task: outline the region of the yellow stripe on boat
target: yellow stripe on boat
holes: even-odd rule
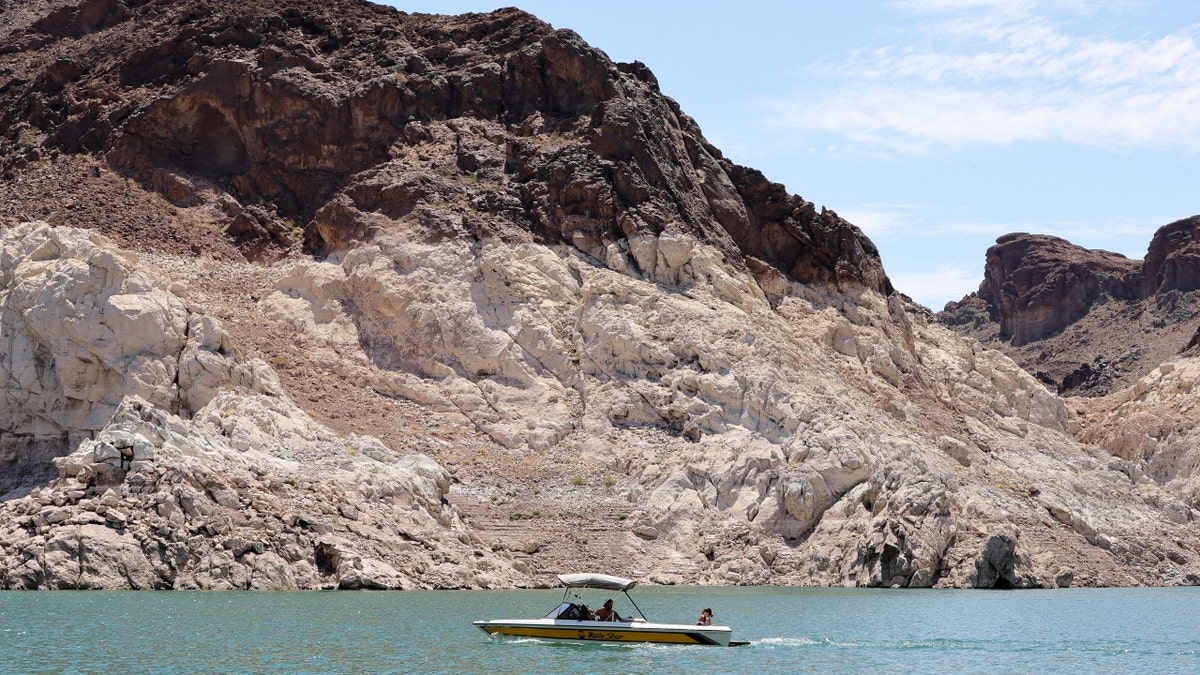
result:
[[[598,630],[587,628],[559,627],[509,626],[482,626],[487,633],[507,636],[588,641],[669,643],[674,644],[714,644],[719,642],[699,632],[662,632],[631,630]]]

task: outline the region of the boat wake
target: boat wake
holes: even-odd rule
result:
[[[573,642],[544,638],[520,636],[495,636],[490,641],[494,644],[517,645],[531,645],[549,646],[557,648],[589,649],[606,648],[626,649],[656,646],[648,643],[639,643],[590,642]]]
[[[773,637],[754,640],[751,640],[749,646],[756,647],[781,648],[798,647],[809,647],[825,645],[827,642],[820,640],[815,640],[808,638],[793,638]]]
[[[970,641],[939,639],[887,641],[859,640],[844,640],[827,638],[789,637],[773,637],[750,641],[752,645],[763,647],[780,648],[855,649],[880,650],[917,650],[926,649],[949,650],[972,650],[986,647],[985,643],[977,641]]]

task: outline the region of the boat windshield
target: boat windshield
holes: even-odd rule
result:
[[[549,612],[544,618],[551,619],[558,618],[561,613],[570,608],[576,606],[572,603],[564,602]]]
[[[571,620],[585,620],[589,619],[589,612],[585,607],[575,603],[569,602],[563,602],[544,617],[548,619]]]

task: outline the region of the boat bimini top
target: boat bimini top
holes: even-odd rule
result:
[[[556,576],[565,588],[591,588],[624,592],[636,586],[637,581],[607,575],[590,573],[580,573],[576,574],[561,574]]]
[[[578,573],[574,574],[560,574],[556,576],[565,588],[562,603],[548,614],[544,618],[555,619],[567,619],[582,618],[587,606],[582,607],[568,600],[574,589],[595,589],[622,592],[630,603],[636,610],[639,616],[624,621],[649,621],[644,613],[632,598],[627,591],[637,585],[637,581],[618,577],[593,573]],[[576,595],[577,601],[580,596]]]

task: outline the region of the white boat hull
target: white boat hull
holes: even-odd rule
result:
[[[615,622],[539,619],[524,620],[505,620],[475,621],[474,624],[492,636],[522,637],[573,643],[642,643],[729,646],[732,632],[731,627],[675,624],[660,624],[641,621],[629,622]]]

